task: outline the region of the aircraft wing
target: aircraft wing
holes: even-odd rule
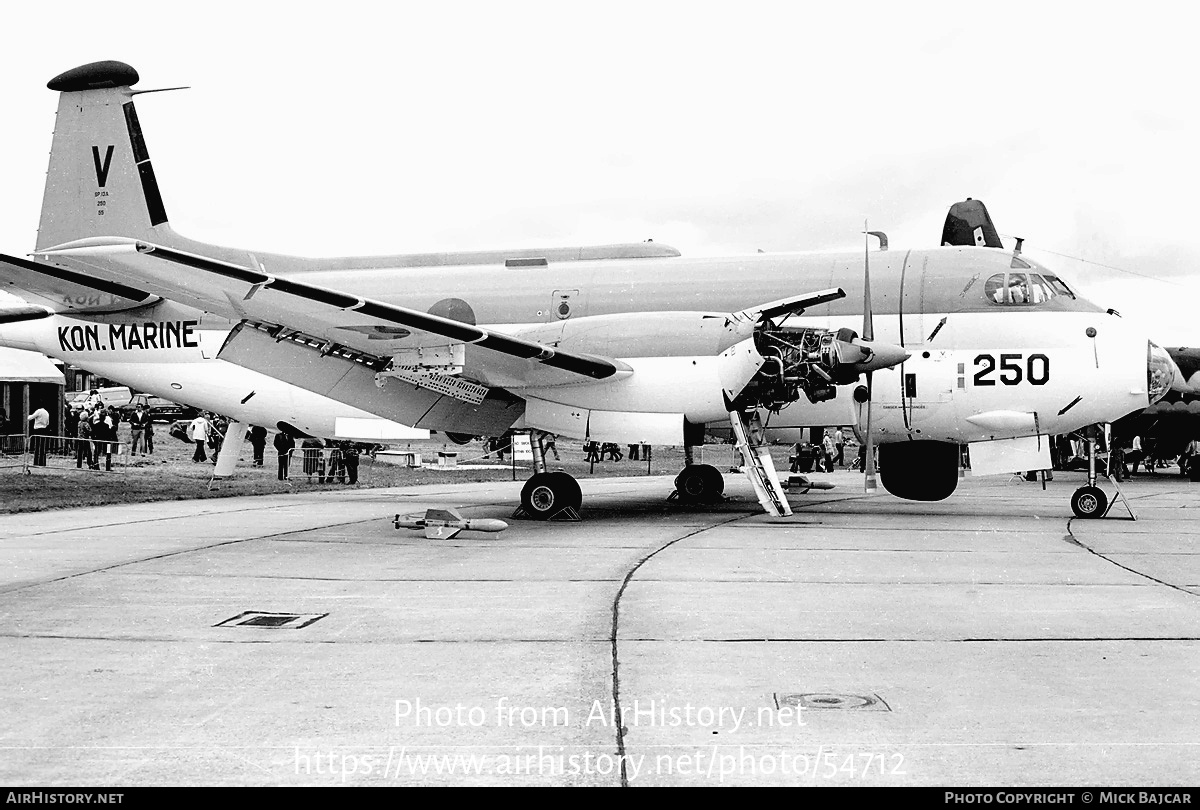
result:
[[[242,266],[140,241],[121,239],[80,243],[44,251],[41,255],[55,263],[83,267],[123,281],[128,279],[152,293],[245,322],[228,340],[234,341],[245,327],[265,332],[278,341],[289,340],[320,348],[323,355],[349,356],[381,371],[386,367],[405,369],[426,379],[432,374],[462,391],[461,381],[475,380],[482,385],[512,388],[577,384],[614,379],[630,374],[628,367],[614,359],[567,351],[475,325],[270,274],[264,266]]]
[[[146,292],[118,282],[107,281],[45,261],[36,261],[0,254],[0,283],[5,289],[32,304],[42,305],[52,311],[103,312],[119,311],[150,303],[153,296]]]

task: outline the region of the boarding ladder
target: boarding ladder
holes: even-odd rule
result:
[[[760,418],[757,411],[753,411],[748,415],[736,410],[729,412],[737,449],[743,458],[743,470],[754,487],[760,503],[769,514],[776,516],[785,516],[793,514],[784,494],[769,449],[766,445]]]

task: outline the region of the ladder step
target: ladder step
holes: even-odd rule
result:
[[[750,436],[754,436],[756,442],[761,441],[762,431],[757,412],[748,420],[740,411],[729,411],[730,417],[735,436],[737,448],[744,460],[743,469],[754,487],[760,503],[769,514],[776,516],[786,516],[792,514],[789,503],[784,495],[768,448],[760,444],[751,444]]]

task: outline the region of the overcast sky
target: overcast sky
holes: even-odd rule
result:
[[[1193,309],[1200,289],[1195,236],[1200,114],[1196,106],[1193,7],[1183,3],[807,3],[803,2],[405,3],[99,3],[65,1],[6,7],[2,68],[4,169],[0,209],[0,252],[22,254],[33,248],[57,97],[44,84],[61,71],[102,58],[128,62],[142,75],[137,90],[190,84],[190,90],[139,97],[138,110],[173,228],[190,238],[306,256],[387,253],[657,240],[691,255],[860,248],[863,218],[902,248],[936,245],[948,205],[969,196],[986,201],[1001,234],[1025,237],[1027,253],[1056,269],[1094,300],[1148,324],[1165,345],[1200,345]]]

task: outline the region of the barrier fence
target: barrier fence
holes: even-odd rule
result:
[[[27,473],[38,468],[69,470],[74,469],[87,472],[102,471],[124,471],[129,463],[128,444],[124,442],[37,434],[31,435],[11,434],[0,436],[0,468],[20,468]]]

